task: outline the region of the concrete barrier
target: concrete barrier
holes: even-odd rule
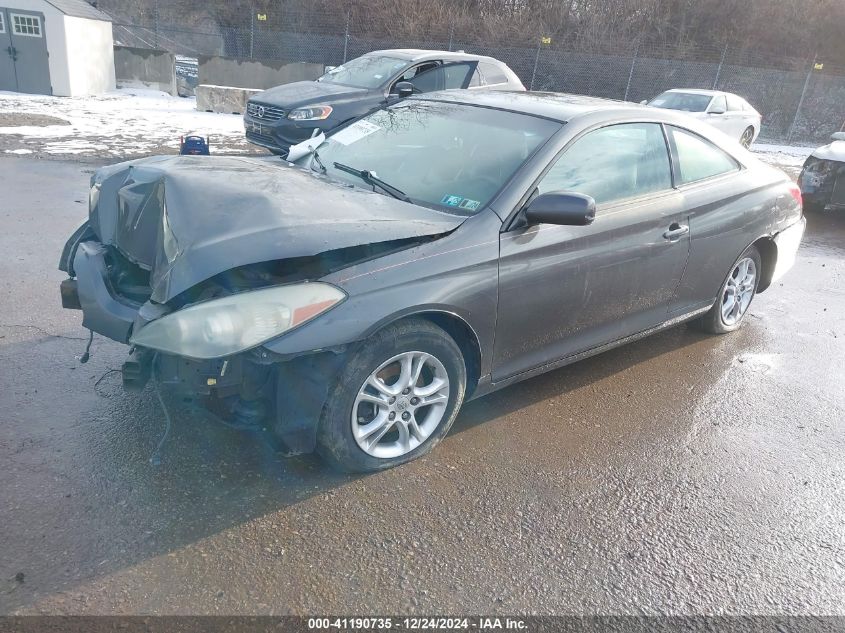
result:
[[[263,91],[259,89],[251,89],[223,86],[200,84],[195,88],[196,102],[196,110],[201,111],[235,114],[244,114],[248,98]]]
[[[199,84],[255,89],[265,89],[292,82],[306,80],[313,80],[323,74],[324,68],[323,64],[300,62],[291,63],[283,61],[255,60],[238,59],[216,56],[200,56],[198,60]]]
[[[175,59],[174,55],[166,51],[149,49],[143,49],[121,46],[114,46],[114,56],[116,84],[120,88],[136,88],[140,87],[160,90],[176,96],[177,90]]]

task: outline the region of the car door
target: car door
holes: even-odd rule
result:
[[[754,124],[749,112],[744,109],[742,99],[732,94],[726,95],[727,110],[725,116],[730,125],[730,136],[739,139],[743,132],[750,126]]]
[[[688,215],[691,234],[689,263],[670,308],[671,314],[681,314],[712,305],[730,265],[749,243],[749,227],[753,226],[761,204],[767,194],[754,192],[755,186],[742,171],[739,162],[709,140],[689,130],[673,126],[665,126],[675,164],[675,182]],[[752,196],[761,195],[765,197],[758,201],[748,197],[750,191]]]
[[[588,226],[521,225],[519,220],[500,235],[499,306],[495,340],[493,379],[498,381],[628,336],[663,322],[685,266],[689,250],[689,234],[680,195],[673,188],[669,154],[662,126],[657,123],[621,123],[592,130],[571,141],[536,183],[536,194],[565,190],[591,195],[597,202],[596,220]]]
[[[727,103],[724,95],[715,95],[708,106],[705,117],[706,122],[715,127],[724,133],[730,136],[734,136],[733,129],[733,124],[727,111]]]

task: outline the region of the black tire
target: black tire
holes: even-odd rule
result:
[[[744,130],[744,131],[739,140],[740,144],[749,150],[754,138],[754,129],[751,125]]]
[[[466,366],[459,347],[445,331],[425,319],[413,318],[388,326],[354,348],[330,391],[319,422],[316,451],[335,468],[344,472],[372,472],[400,465],[427,453],[447,434],[463,402],[466,389]],[[370,375],[381,365],[398,354],[413,351],[426,352],[441,362],[449,378],[449,397],[442,419],[427,439],[411,451],[400,456],[388,458],[371,456],[360,447],[353,436],[352,423],[352,412],[359,390]]]
[[[734,331],[740,327],[757,292],[762,272],[762,260],[759,252],[756,247],[752,245],[745,250],[731,267],[722,284],[717,298],[710,310],[696,322],[700,329],[713,334],[723,334]],[[745,310],[734,323],[726,323],[723,317],[722,308],[727,290],[728,283],[737,270],[737,266],[746,258],[752,259],[756,267],[756,271],[753,288],[753,293]]]

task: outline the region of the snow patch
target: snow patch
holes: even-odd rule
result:
[[[0,127],[0,148],[4,145],[15,147],[17,137],[9,137],[8,145],[3,138],[12,135],[21,136],[38,151],[50,154],[83,154],[107,153],[111,155],[140,154],[163,146],[178,148],[180,136],[193,132],[210,137],[213,152],[248,151],[253,147],[246,144],[241,115],[201,112],[197,112],[195,98],[174,97],[161,91],[135,88],[111,91],[103,95],[82,97],[59,97],[24,94],[0,91],[0,113],[16,113],[39,114],[60,117],[68,121],[71,125]],[[4,150],[8,152],[23,153],[16,150]]]
[[[814,151],[815,147],[796,146],[762,143],[755,143],[751,148],[752,152],[761,160],[769,164],[780,167],[801,167],[806,159]]]

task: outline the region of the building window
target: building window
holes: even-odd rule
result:
[[[6,31],[4,18],[4,14],[1,10],[0,13],[0,33],[5,33]]]
[[[36,16],[22,15],[9,13],[12,20],[13,32],[16,35],[36,37],[42,37],[41,23],[40,18]]]

